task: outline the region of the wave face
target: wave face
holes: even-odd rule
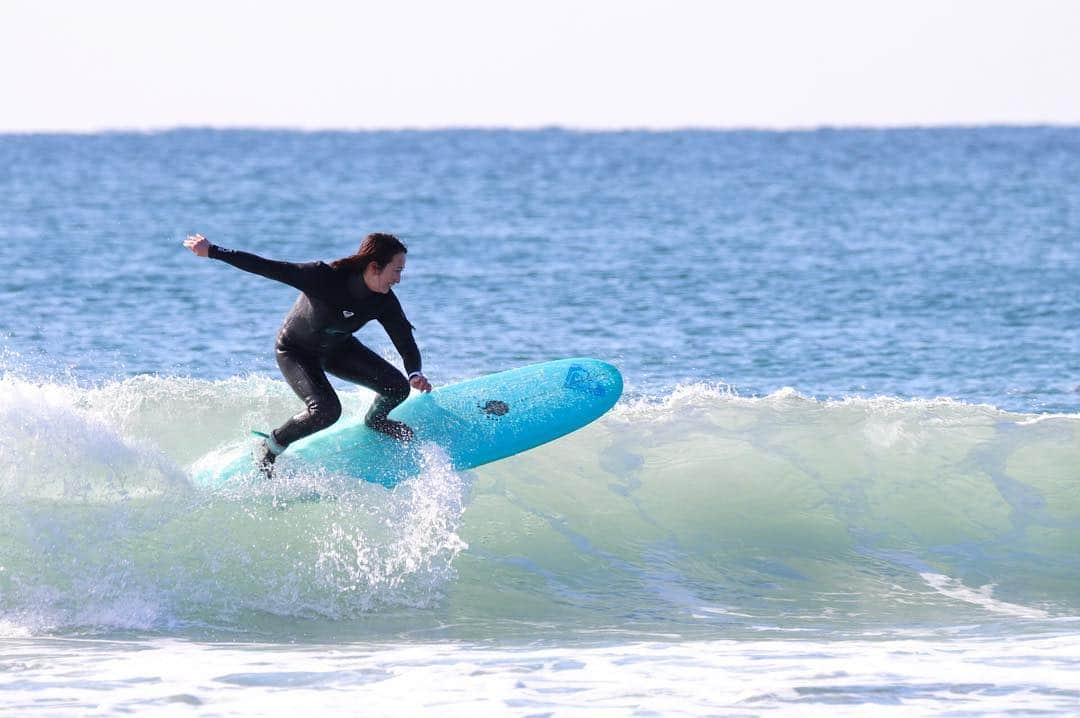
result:
[[[626,401],[600,421],[564,439],[470,473],[454,473],[434,448],[423,474],[394,490],[332,476],[295,474],[210,494],[193,488],[186,472],[195,461],[252,426],[271,426],[297,409],[285,383],[253,376],[217,381],[143,376],[92,388],[28,381],[8,373],[0,381],[0,624],[8,632],[192,631],[255,634],[410,635],[410,630],[445,636],[636,633],[641,635],[724,636],[742,630],[808,630],[1068,619],[1080,612],[1080,416],[1032,416],[945,400],[856,399],[822,403],[785,390],[763,398],[742,398],[714,387],[690,385],[656,400]],[[345,392],[345,411],[362,411],[370,394]]]

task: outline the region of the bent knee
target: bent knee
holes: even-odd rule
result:
[[[342,413],[342,407],[340,401],[335,397],[325,397],[308,403],[308,410],[312,420],[312,423],[320,429],[324,429],[335,423],[340,417]]]
[[[399,374],[385,389],[383,393],[385,397],[396,404],[405,400],[410,395],[410,385],[407,379],[403,376]]]

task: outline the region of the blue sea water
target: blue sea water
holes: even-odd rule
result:
[[[1080,497],[1080,128],[988,128],[775,132],[414,131],[350,133],[188,130],[153,134],[0,135],[0,572],[0,705],[15,713],[202,712],[252,714],[308,708],[347,713],[361,693],[372,715],[428,710],[449,714],[839,714],[1072,714],[1080,701]],[[199,231],[218,244],[295,262],[346,256],[368,231],[394,231],[410,246],[399,296],[416,330],[427,376],[438,385],[543,360],[587,354],[617,364],[626,378],[626,397],[607,418],[563,440],[472,472],[454,473],[433,449],[427,472],[394,491],[323,475],[207,493],[191,486],[191,465],[253,426],[273,426],[300,408],[273,362],[273,336],[296,291],[185,251],[183,236]],[[371,394],[341,384],[346,412],[363,411]],[[374,324],[359,336],[395,362],[392,345]],[[299,502],[315,488],[326,501]]]

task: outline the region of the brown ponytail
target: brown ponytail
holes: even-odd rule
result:
[[[352,255],[331,262],[331,266],[335,269],[343,269],[354,271],[363,272],[370,263],[374,262],[379,270],[388,265],[397,254],[407,253],[407,248],[396,236],[386,233],[371,233],[365,237],[356,253]]]

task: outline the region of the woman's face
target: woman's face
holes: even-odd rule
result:
[[[384,294],[390,291],[391,287],[401,281],[405,263],[405,253],[397,253],[392,260],[380,270],[377,270],[374,263],[368,265],[364,274],[365,283],[372,291]]]

